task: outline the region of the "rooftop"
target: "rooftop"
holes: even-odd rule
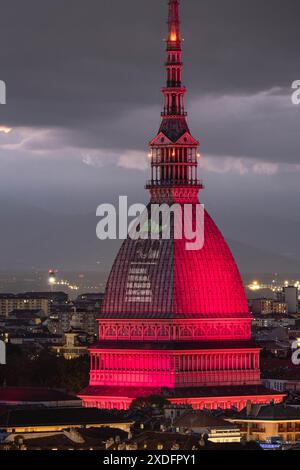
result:
[[[286,394],[268,389],[260,385],[244,385],[242,386],[229,386],[207,387],[190,387],[172,389],[166,388],[143,387],[139,388],[135,387],[103,386],[89,386],[80,393],[80,396],[99,396],[122,397],[135,398],[139,396],[156,395],[162,395],[166,398],[197,397],[223,397],[263,395],[272,397],[275,395],[283,396]]]
[[[22,402],[22,403],[26,402],[30,403],[31,402],[46,402],[69,401],[78,400],[78,398],[63,391],[48,388],[38,387],[7,387],[0,387],[0,404],[7,403]]]
[[[116,439],[117,435],[122,440],[127,439],[128,433],[120,429],[109,427],[102,427],[100,428],[76,429],[76,431],[58,431],[50,433],[22,433],[19,439],[14,439],[13,448],[14,449],[18,443],[24,445],[27,450],[51,450],[55,449],[64,450],[71,450],[69,449],[81,450],[85,449],[90,450],[91,448],[96,450],[105,449],[105,442],[109,439]],[[7,441],[3,444],[7,446]]]
[[[300,412],[299,408],[285,405],[286,404],[271,404],[269,405],[255,405],[251,407],[250,414],[247,414],[247,408],[243,409],[236,417],[239,418],[249,420],[283,421],[290,420],[300,420]]]
[[[79,407],[77,408],[18,408],[7,410],[7,409],[0,411],[0,428],[14,427],[47,426],[62,426],[71,427],[75,425],[95,425],[115,423],[127,423],[132,421],[123,417],[122,417],[120,413],[111,412],[106,410],[101,410],[94,408],[85,408]]]
[[[234,429],[237,427],[234,426],[220,418],[214,416],[208,412],[199,410],[190,410],[186,412],[186,413],[175,420],[174,425],[176,427],[190,428],[195,427],[211,427],[218,428],[230,427]]]
[[[3,299],[48,299],[46,300],[57,298],[63,298],[67,299],[69,295],[61,291],[57,292],[51,292],[47,291],[45,292],[28,292],[15,294],[11,293],[0,293],[0,300]]]
[[[199,443],[199,437],[176,433],[159,432],[147,431],[138,436],[134,437],[131,441],[133,443],[137,443],[138,449],[143,450],[145,449],[144,445],[147,445],[147,450],[157,450],[158,445],[162,445],[164,450],[170,450],[174,449],[174,445],[177,444],[181,450],[186,450],[190,451],[194,446],[198,450],[261,450],[258,444],[254,442],[244,443],[218,443],[206,442],[202,447]]]

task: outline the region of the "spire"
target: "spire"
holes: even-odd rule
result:
[[[165,98],[163,116],[185,116],[184,105],[184,99],[185,89],[182,85],[182,58],[181,43],[182,41],[180,29],[179,10],[179,0],[169,0],[168,32],[168,35],[166,40],[167,48],[166,75],[166,87],[162,90]]]
[[[167,50],[181,50],[181,35],[180,31],[179,8],[179,0],[169,0],[169,10],[168,27]]]
[[[186,118],[184,99],[186,90],[182,83],[182,53],[181,46],[182,40],[180,28],[179,9],[179,0],[169,0],[168,31],[166,42],[167,59],[165,64],[166,70],[166,85],[162,89],[164,100],[161,123],[157,136],[150,142],[151,178],[146,187],[150,190],[151,201],[167,202],[187,200],[197,202],[198,191],[203,187],[197,176],[198,156],[198,141],[194,139],[190,133]]]

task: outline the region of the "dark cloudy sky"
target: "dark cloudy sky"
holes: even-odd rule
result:
[[[119,194],[128,194],[132,201],[143,202],[147,198],[142,186],[147,177],[147,143],[157,131],[161,104],[160,88],[163,83],[164,39],[166,27],[167,0],[0,0],[0,79],[7,83],[7,105],[0,107],[0,204],[5,212],[6,237],[4,251],[9,254],[4,265],[19,266],[15,253],[17,219],[21,210],[46,214],[95,214],[97,204],[114,201]],[[229,239],[295,259],[300,259],[299,229],[300,177],[300,107],[291,103],[291,83],[300,77],[300,0],[181,0],[185,63],[184,82],[188,88],[187,105],[192,133],[201,141],[202,152],[201,175],[205,179],[206,189],[202,199]],[[26,249],[35,266],[44,267],[47,262],[35,253],[38,242]],[[66,229],[65,242],[73,235]],[[68,263],[61,254],[61,266]],[[20,226],[20,232],[31,229]],[[88,266],[93,267],[93,255]]]

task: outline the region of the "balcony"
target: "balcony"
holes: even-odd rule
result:
[[[183,179],[177,180],[171,179],[169,180],[148,180],[146,184],[146,189],[152,188],[155,187],[167,187],[180,186],[197,187],[202,190],[204,187],[203,181],[198,179],[194,180],[181,180]]]
[[[259,427],[255,426],[250,428],[250,432],[251,434],[256,433],[254,434],[265,433],[266,431],[266,429],[262,427]]]

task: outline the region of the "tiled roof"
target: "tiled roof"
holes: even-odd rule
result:
[[[35,402],[68,401],[76,400],[77,397],[68,394],[62,391],[47,388],[35,387],[2,387],[0,390],[0,403],[19,402]]]
[[[186,250],[186,239],[154,240],[134,240],[128,239],[124,241],[115,261],[108,280],[104,301],[99,318],[241,318],[250,318],[248,311],[248,306],[242,282],[238,269],[228,246],[221,233],[207,212],[205,212],[204,223],[204,235],[205,239],[203,248],[199,250]]]
[[[193,427],[224,427],[235,428],[237,427],[228,422],[214,416],[207,412],[199,410],[191,410],[186,413],[175,420],[174,425],[176,427],[192,428]]]
[[[0,414],[0,428],[22,426],[38,426],[56,425],[65,426],[93,424],[126,423],[131,421],[118,414],[105,410],[101,410],[93,408],[81,408],[76,408],[17,408],[5,411]]]
[[[172,141],[175,142],[184,134],[189,131],[189,130],[186,119],[184,117],[180,118],[174,118],[168,117],[167,119],[163,119],[160,127],[159,132],[161,132]]]
[[[254,420],[293,420],[297,419],[300,420],[300,409],[296,407],[288,406],[284,404],[271,404],[266,406],[262,405],[258,406],[253,406],[251,410],[249,415],[247,415],[247,410],[245,409],[240,412],[238,416],[240,418]]]

